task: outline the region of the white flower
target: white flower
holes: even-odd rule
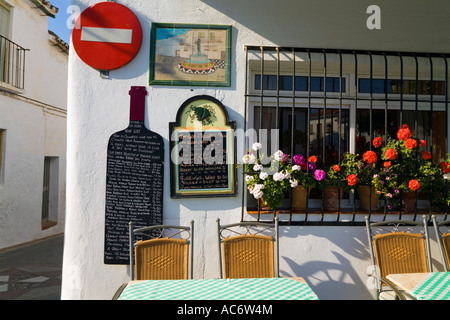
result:
[[[289,180],[289,181],[292,188],[294,188],[298,186],[298,181],[295,179],[290,180],[292,179]]]
[[[284,156],[284,153],[280,150],[278,150],[278,151],[274,153],[274,159],[278,161],[279,161],[283,160]]]
[[[273,179],[276,181],[282,181],[285,177],[285,175],[281,172],[277,172],[273,175]]]
[[[285,172],[284,175],[284,179],[286,179],[290,178],[290,174],[287,170],[283,171]]]
[[[262,172],[259,174],[259,178],[263,180],[267,178],[268,177],[268,173],[266,172]]]
[[[246,154],[243,158],[243,163],[248,164],[253,164],[256,160],[255,156],[254,155],[250,153],[251,154]]]
[[[265,188],[264,184],[255,184],[252,189],[249,189],[251,194],[253,194],[261,192],[261,190]]]
[[[259,190],[255,192],[253,192],[253,197],[256,199],[260,199],[263,195],[263,191]]]
[[[264,167],[260,164],[256,164],[253,166],[253,170],[258,171],[259,171]]]
[[[297,170],[301,170],[301,167],[298,165],[293,165],[292,168],[292,170],[297,171]]]
[[[255,142],[254,144],[253,142],[252,149],[255,151],[260,150],[262,148],[262,144],[257,142]]]
[[[443,175],[444,177],[444,179],[450,179],[450,173],[447,173]]]
[[[263,192],[262,189],[264,189],[264,184],[256,184],[252,190],[250,192],[256,200],[262,197],[263,196]]]
[[[250,175],[246,175],[245,178],[247,182],[251,181],[255,178],[254,177]]]

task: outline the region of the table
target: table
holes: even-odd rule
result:
[[[417,273],[395,274],[391,274],[385,277],[401,289],[409,293],[413,297],[418,300],[450,300],[450,272],[432,272],[430,273]]]
[[[318,298],[303,278],[298,277],[294,278],[256,278],[234,279],[200,279],[178,280],[150,280],[130,281],[125,287],[118,290],[124,290],[116,294],[119,300],[318,300]]]

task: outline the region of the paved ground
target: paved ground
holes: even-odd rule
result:
[[[63,249],[64,235],[58,235],[43,240],[39,240],[9,249],[0,251],[0,300],[60,300]]]

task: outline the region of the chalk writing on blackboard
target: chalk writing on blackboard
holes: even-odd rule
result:
[[[178,146],[179,153],[178,170],[178,186],[179,190],[196,189],[212,189],[229,188],[230,180],[227,159],[227,132],[188,132],[180,132]],[[211,140],[203,138],[207,135],[212,136]]]
[[[132,104],[130,119],[138,119],[130,121],[129,128],[115,133],[111,136],[108,144],[107,157],[106,184],[105,221],[105,239],[104,262],[108,264],[129,264],[129,244],[128,231],[129,221],[133,222],[136,228],[158,224],[162,224],[163,216],[164,144],[161,136],[148,130],[144,125],[145,95],[145,87],[132,87],[136,94],[141,94],[135,102],[139,105]],[[135,107],[139,107],[137,112]]]
[[[225,108],[219,100],[209,96],[198,96],[187,100],[179,109],[177,115],[177,121],[169,123],[171,144],[171,198],[194,197],[203,197],[236,196],[235,177],[235,158],[234,135],[235,123],[228,120],[228,115]]]

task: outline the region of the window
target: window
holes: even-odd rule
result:
[[[7,40],[5,39],[9,37],[10,16],[10,12],[9,8],[4,3],[0,1],[0,81],[4,82],[7,74]]]
[[[10,8],[4,2],[0,1],[0,35],[4,36],[5,37],[9,37],[10,33]]]
[[[0,0],[0,86],[5,87],[9,90],[19,89],[19,92],[24,89],[25,61],[25,53],[27,50],[10,40],[10,26],[11,8],[6,4]]]
[[[45,157],[44,160],[43,181],[42,198],[42,229],[46,229],[55,225],[56,225],[58,218],[58,200],[59,194],[58,190],[59,180],[59,157]]]
[[[255,129],[257,137],[254,141],[266,138],[267,152],[273,153],[275,146],[286,154],[317,155],[318,164],[326,168],[340,160],[345,152],[361,154],[370,149],[372,138],[382,136],[384,141],[395,135],[399,127],[406,123],[414,134],[427,142],[428,150],[436,161],[445,157],[448,151],[448,59],[450,55],[327,49],[260,47],[246,46],[247,57],[246,116],[245,123],[249,129]],[[289,194],[277,213],[288,213],[289,223],[308,224],[308,213],[321,214],[321,221],[332,220],[332,224],[354,224],[356,212],[353,203],[358,197],[357,193],[344,194],[338,215],[327,214],[321,209],[322,193],[317,190],[311,190],[310,203],[305,212],[296,212],[290,207]],[[246,220],[243,214],[260,214],[260,208],[251,196],[243,200],[242,220]],[[345,221],[340,217],[350,214]],[[246,144],[244,151],[249,150]]]
[[[261,82],[261,76],[260,74],[255,75],[255,90],[261,90],[261,83],[262,83],[263,90],[273,90],[292,91],[293,84],[295,88],[295,91],[308,91],[309,81],[307,76],[294,76],[294,84],[293,83],[292,76],[282,75],[279,76],[275,75],[264,75],[262,82]],[[327,92],[340,92],[341,88],[339,84],[339,77],[327,77],[326,84],[325,86],[324,81],[324,77],[312,76],[310,81],[311,91],[314,92],[325,92],[325,88]],[[345,92],[345,79],[341,80],[342,91]],[[278,87],[277,84],[277,78],[278,80]]]
[[[415,80],[401,80],[397,79],[393,80],[377,79],[363,78],[359,78],[359,93],[378,93],[382,94],[386,93],[393,94],[411,94],[426,95],[430,95],[430,94],[442,96],[445,95],[445,81]]]

